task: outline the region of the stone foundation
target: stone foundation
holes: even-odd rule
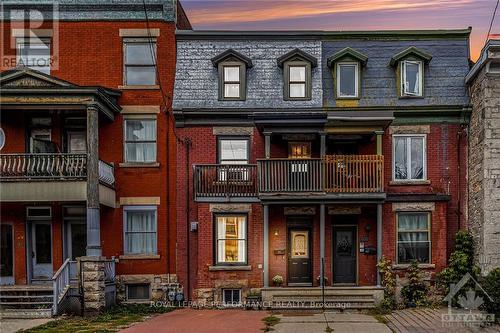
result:
[[[151,297],[151,301],[162,301],[166,300],[166,293],[165,289],[171,284],[177,284],[177,278],[176,274],[139,274],[135,275],[120,275],[116,277],[117,297],[117,302],[135,302],[132,300],[126,300],[126,284],[139,284],[146,283],[150,284]]]
[[[105,292],[105,279],[104,270],[106,258],[104,257],[79,257],[80,264],[79,266],[81,271],[84,307],[84,315],[91,315],[101,311],[106,307]]]
[[[254,293],[260,291],[260,288],[250,288],[248,280],[244,279],[240,280],[214,280],[214,288],[203,288],[195,289],[195,302],[200,303],[210,303],[214,302],[217,304],[222,303],[223,299],[222,292],[223,289],[241,289],[241,301],[244,301],[249,293],[252,292]]]

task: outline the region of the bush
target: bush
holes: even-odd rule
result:
[[[379,268],[381,276],[381,283],[384,288],[384,297],[379,306],[379,311],[382,313],[388,313],[395,309],[397,304],[396,303],[395,290],[396,292],[396,279],[395,274],[392,268],[392,262],[383,255],[377,266]]]
[[[403,287],[401,291],[402,296],[405,301],[406,306],[412,307],[419,306],[425,306],[429,303],[427,298],[428,288],[423,280],[422,273],[420,269],[416,260],[413,260],[411,264],[407,270],[407,275],[409,284]]]
[[[489,273],[483,280],[482,285],[488,296],[492,298],[492,301],[488,297],[484,297],[485,302],[485,306],[488,313],[493,313],[498,320],[500,317],[500,268],[496,268]]]

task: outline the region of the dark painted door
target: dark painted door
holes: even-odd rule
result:
[[[298,228],[289,228],[288,267],[289,272],[288,277],[288,284],[308,284],[312,283],[311,274],[311,254],[310,233],[310,229]]]
[[[350,226],[334,226],[333,253],[334,251],[333,266],[334,269],[333,274],[333,283],[356,283],[356,270],[357,265],[356,260],[356,250],[357,246],[356,227]]]

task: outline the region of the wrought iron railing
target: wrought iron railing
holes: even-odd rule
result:
[[[195,197],[253,197],[257,196],[257,166],[249,164],[235,165],[209,164],[211,165],[194,165],[194,185]]]
[[[99,160],[99,181],[100,181],[105,184],[110,186],[113,187],[115,182],[114,173],[114,166],[108,163],[101,160]]]
[[[113,256],[110,260],[106,260],[104,263],[104,271],[105,283],[114,283],[115,281],[116,272],[115,259]]]

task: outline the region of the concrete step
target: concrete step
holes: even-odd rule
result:
[[[44,318],[48,318],[52,317],[52,308],[47,309],[4,309],[0,310],[0,318],[11,319],[27,319]]]
[[[53,299],[53,290],[52,286],[44,285],[15,285],[11,286],[0,286],[0,316],[7,318],[44,318],[51,317],[52,313]]]
[[[313,300],[315,301],[295,302],[287,302],[285,301],[271,302],[270,307],[271,309],[290,310],[323,309],[323,302],[320,300]],[[325,300],[324,307],[328,309],[337,310],[362,310],[375,308],[375,304],[372,302],[339,302],[335,301],[331,302]]]

